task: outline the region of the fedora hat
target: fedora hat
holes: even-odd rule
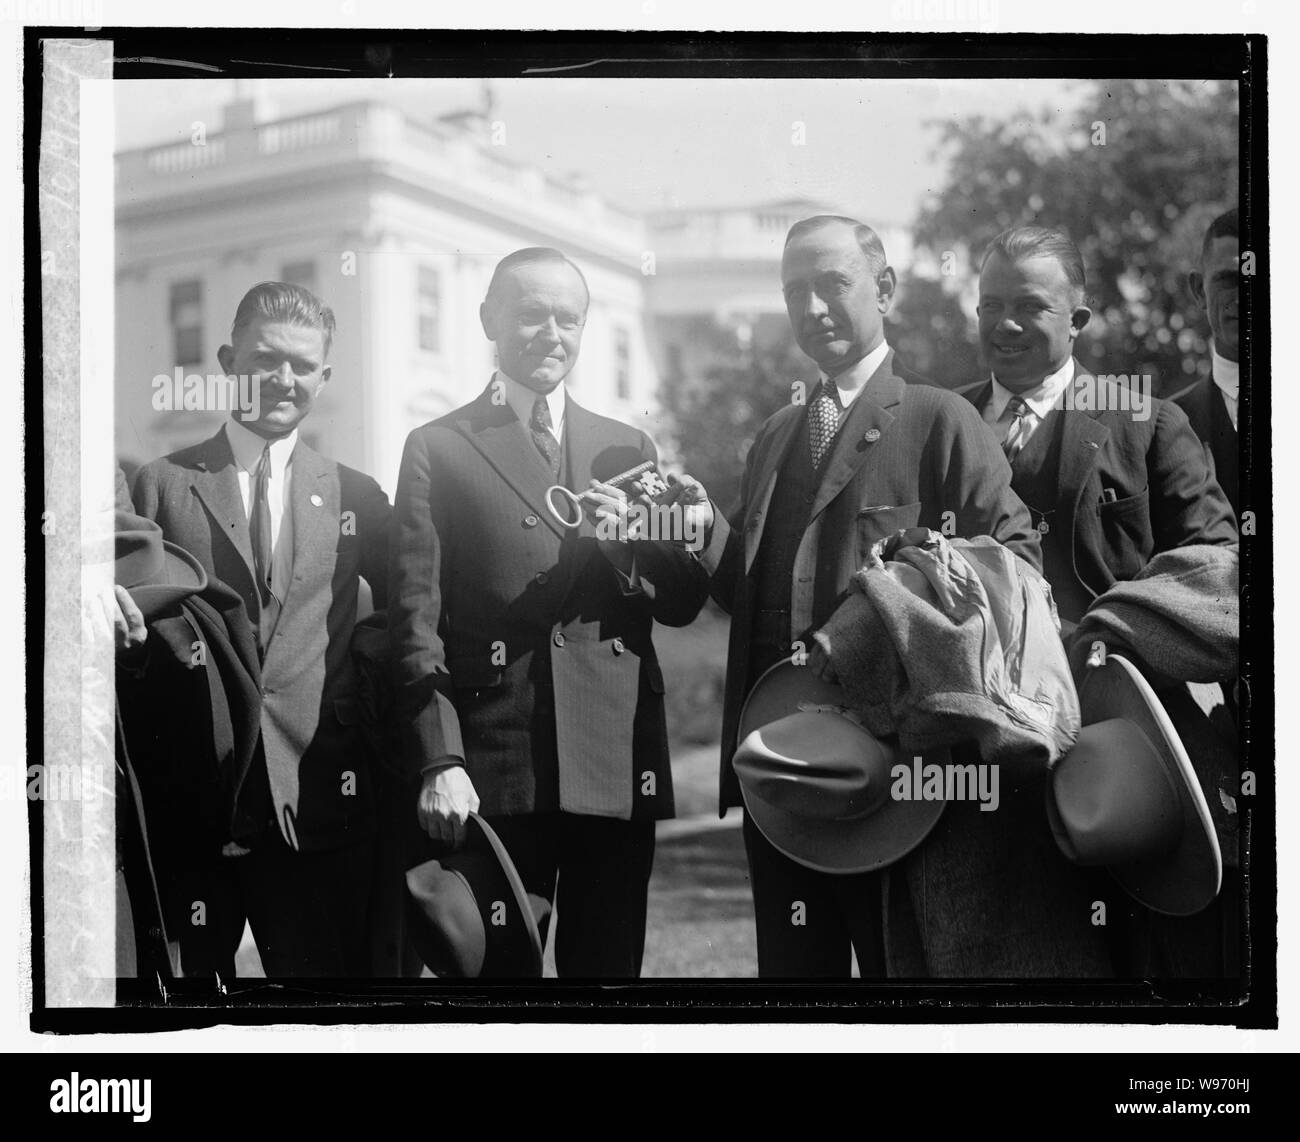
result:
[[[506,977],[511,978],[540,978],[542,974],[542,945],[539,928],[549,914],[550,906],[544,899],[528,894],[501,840],[483,819],[471,811],[467,823],[466,846],[440,858],[426,861],[405,872],[411,938],[423,962],[439,976],[458,978]]]
[[[891,797],[892,769],[900,760],[896,746],[873,736],[847,713],[848,700],[842,688],[818,678],[811,670],[786,658],[766,671],[754,685],[741,711],[738,734],[739,746],[732,760],[748,815],[765,838],[788,858],[817,871],[842,875],[880,869],[902,858],[925,839],[944,809],[944,801],[895,800]]]
[[[1105,867],[1134,899],[1154,911],[1175,916],[1193,915],[1208,906],[1219,892],[1222,872],[1221,853],[1201,786],[1183,745],[1156,694],[1132,663],[1119,654],[1109,653],[1086,668],[1079,690],[1083,727],[1074,748],[1059,759],[1050,771],[1047,794],[1048,818],[1059,848],[1074,864]]]
[[[155,618],[177,602],[206,589],[208,582],[204,567],[184,549],[163,539],[161,528],[153,521],[119,509],[115,514],[114,551],[115,581],[126,588],[147,622]]]

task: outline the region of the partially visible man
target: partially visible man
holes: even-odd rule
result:
[[[885,337],[884,317],[893,302],[896,280],[875,230],[848,217],[818,216],[798,222],[788,233],[782,260],[782,286],[792,329],[802,350],[818,365],[821,379],[807,401],[780,410],[762,426],[746,459],[740,506],[728,519],[715,509],[696,480],[682,479],[680,499],[697,510],[711,534],[700,560],[710,572],[713,597],[732,614],[721,749],[720,811],[743,804],[733,761],[743,702],[763,672],[802,645],[810,650],[809,668],[829,679],[836,671],[835,616],[874,543],[900,529],[920,526],[965,537],[990,535],[1036,569],[1041,565],[1038,540],[1025,507],[1012,491],[1007,463],[968,405],[949,391],[907,382]],[[795,862],[771,844],[745,815],[744,834],[756,914],[759,972],[762,977],[849,977],[851,948],[864,978],[886,975],[885,886],[891,871],[830,875]],[[978,945],[983,934],[953,929],[953,939]],[[1012,885],[1005,890],[1009,912],[1019,906]],[[1001,928],[991,936],[1003,944],[1017,942]],[[935,960],[932,974],[945,975],[948,965]],[[792,926],[792,908],[799,904],[802,922]]]
[[[152,775],[187,801],[156,805],[186,863],[181,896],[203,906],[201,924],[192,916],[180,927],[184,973],[233,975],[234,955],[247,918],[268,976],[347,976],[368,974],[368,913],[374,866],[375,815],[372,783],[357,725],[356,672],[349,651],[363,579],[381,609],[386,596],[390,503],[374,479],[318,454],[300,438],[300,427],[332,375],[328,359],[336,323],[331,309],[304,287],[264,281],[247,292],[235,312],[230,343],[219,348],[218,359],[226,375],[250,377],[261,401],[252,420],[239,408],[213,437],[142,467],[133,493],[139,513],[160,523],[165,538],[190,551],[213,579],[239,595],[256,650],[251,665],[260,693],[259,734],[239,772],[220,775],[185,775],[186,756],[173,757],[170,772]],[[247,631],[232,630],[235,645]]]
[[[1207,589],[1203,602],[1208,616],[1235,606],[1237,528],[1231,507],[1185,414],[1175,403],[1153,397],[1149,380],[1124,374],[1118,382],[1088,375],[1073,355],[1076,340],[1089,321],[1084,262],[1075,244],[1062,231],[1020,226],[997,235],[984,255],[979,282],[978,325],[987,379],[963,390],[1012,464],[1012,486],[1032,512],[1042,534],[1044,573],[1052,588],[1068,645],[1082,621],[1091,629],[1106,605],[1097,601],[1114,585],[1142,579],[1157,558],[1191,561],[1183,579],[1203,566],[1214,569],[1218,589]],[[1225,850],[1235,843],[1235,817],[1227,813],[1220,791],[1237,785],[1235,755],[1197,758],[1206,737],[1203,717],[1183,685],[1201,671],[1220,671],[1235,658],[1236,646],[1209,645],[1222,635],[1196,637],[1199,607],[1182,606],[1187,627],[1172,647],[1153,644],[1121,648],[1145,666],[1196,764]],[[1096,882],[1113,897],[1110,928],[1119,972],[1138,974],[1225,974],[1222,965],[1206,970],[1169,966],[1176,952],[1185,964],[1197,958],[1172,948],[1159,952],[1164,933],[1180,925],[1191,932],[1199,921],[1156,921],[1154,930],[1109,881]],[[1139,937],[1129,946],[1116,919],[1127,908],[1134,916]],[[1220,937],[1191,934],[1191,943],[1205,943],[1210,959],[1218,958]],[[1231,883],[1226,883],[1220,909],[1236,907]],[[1159,586],[1153,582],[1151,603],[1160,608]],[[1198,546],[1219,549],[1196,561]],[[1187,661],[1204,644],[1203,662]]]
[[[1206,231],[1201,249],[1199,267],[1188,275],[1189,291],[1208,320],[1211,332],[1211,374],[1175,397],[1213,461],[1215,476],[1238,517],[1241,510],[1238,453],[1239,353],[1238,344],[1238,293],[1241,278],[1237,211],[1236,207],[1216,217]]]
[[[390,629],[396,676],[396,704],[412,821],[443,846],[463,844],[468,813],[477,809],[504,843],[528,892],[557,906],[556,967],[561,977],[628,978],[640,975],[656,820],[674,815],[662,677],[651,635],[654,622],[681,627],[694,619],[707,595],[706,575],[680,545],[627,539],[625,494],[603,481],[657,456],[644,432],[585,410],[563,384],[578,359],[590,298],[581,270],[558,250],[530,247],[506,256],[495,269],[480,314],[484,334],[496,345],[498,369],[470,403],[411,432],[403,455],[395,504],[396,526],[392,551]],[[546,494],[556,484],[583,491],[584,520],[572,531],[559,524]]]

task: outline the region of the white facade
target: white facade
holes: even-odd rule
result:
[[[353,103],[298,117],[257,123],[251,100],[230,104],[222,130],[175,144],[119,153],[117,175],[117,450],[123,460],[137,464],[210,435],[223,418],[221,413],[155,412],[152,379],[175,370],[178,343],[199,342],[198,359],[185,373],[218,373],[216,349],[226,341],[238,300],[256,282],[299,275],[336,313],[332,379],[303,428],[304,437],[331,457],[370,473],[392,494],[404,439],[412,428],[470,400],[488,383],[494,350],[484,336],[477,315],[493,266],[506,253],[527,245],[557,246],[581,266],[591,288],[592,302],[579,363],[568,381],[575,398],[592,409],[641,426],[658,440],[664,435],[656,406],[658,380],[647,340],[644,224],[581,188],[495,154],[487,134],[441,123],[419,123],[381,102]],[[178,334],[177,327],[197,324],[198,332]]]

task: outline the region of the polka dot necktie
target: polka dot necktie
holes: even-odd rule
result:
[[[813,468],[819,469],[837,432],[843,411],[834,382],[823,380],[809,406],[808,416],[810,451]]]
[[[1012,396],[999,421],[1006,426],[1002,446],[1008,461],[1013,461],[1029,439],[1029,425],[1026,418],[1029,409],[1025,401],[1019,396]]]

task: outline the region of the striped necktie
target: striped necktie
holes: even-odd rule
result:
[[[1029,438],[1031,428],[1026,418],[1030,408],[1020,396],[1012,396],[998,422],[1006,426],[1001,447],[1009,462],[1014,460]]]
[[[530,432],[536,446],[546,461],[553,479],[558,477],[560,446],[552,431],[552,423],[548,401],[544,396],[538,395],[534,403],[530,424]]]

